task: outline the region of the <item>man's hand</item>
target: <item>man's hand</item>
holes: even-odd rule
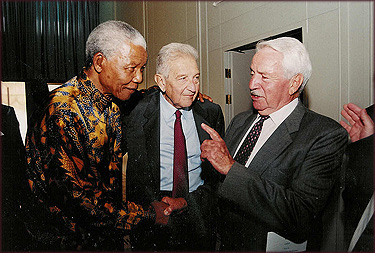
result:
[[[151,204],[151,205],[154,209],[156,216],[155,220],[155,224],[166,225],[168,224],[169,216],[168,216],[164,214],[164,210],[168,207],[168,204],[164,202],[160,201],[153,201]]]
[[[162,199],[162,203],[163,202],[169,205],[169,206],[164,209],[164,215],[169,216],[172,212],[177,211],[181,211],[185,208],[187,207],[187,203],[185,199],[183,198],[177,198],[163,197]]]
[[[363,109],[355,104],[349,103],[350,104],[345,104],[343,109],[340,114],[347,120],[349,124],[341,120],[340,123],[346,130],[348,133],[352,142],[354,142],[367,137],[374,133],[374,123],[371,118],[367,113],[365,109]]]
[[[224,141],[216,131],[208,126],[202,122],[201,126],[210,136],[212,140],[206,140],[202,143],[201,148],[201,160],[206,158],[218,172],[225,175],[228,173],[235,161],[230,154]]]
[[[203,94],[200,92],[199,92],[197,97],[199,101],[203,103],[204,101],[204,99],[206,99],[210,101],[211,102],[213,102],[213,99],[209,96],[205,94]]]

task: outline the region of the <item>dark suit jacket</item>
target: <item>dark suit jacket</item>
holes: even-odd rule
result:
[[[2,199],[2,204],[1,208],[2,212],[2,234],[1,247],[3,251],[18,251],[31,250],[30,246],[31,238],[27,232],[23,222],[23,216],[19,207],[19,206],[24,204],[22,199],[24,198],[24,186],[27,184],[26,179],[26,161],[25,148],[21,136],[19,128],[19,124],[13,107],[2,105],[1,112],[1,132],[4,134],[0,137],[1,145],[1,181],[2,189],[1,193]]]
[[[125,127],[124,132],[128,152],[127,175],[127,200],[136,202],[146,207],[154,200],[160,200],[160,167],[160,90],[147,91],[128,116],[124,118]],[[203,185],[189,195],[187,199],[189,211],[194,214],[197,230],[205,230],[206,226],[205,219],[215,215],[214,212],[216,204],[216,192],[218,180],[220,176],[207,160],[201,164],[202,170],[201,177],[204,181]],[[200,142],[210,138],[208,134],[200,127],[201,123],[205,123],[215,129],[219,134],[223,135],[224,131],[224,118],[220,106],[205,100],[204,104],[196,100],[192,106],[193,114]]]
[[[338,176],[339,169],[342,163],[343,155],[347,142],[347,135],[345,130],[335,121],[306,109],[300,101],[295,109],[275,131],[255,156],[248,168],[236,162],[230,170],[219,189],[220,205],[223,218],[222,241],[224,250],[265,251],[266,247],[267,233],[273,231],[286,238],[298,243],[308,240],[307,250],[318,250],[320,240],[321,220],[322,211],[326,205]],[[245,112],[236,116],[232,121],[226,133],[226,141],[228,148],[232,155],[246,131],[257,116],[249,112]]]
[[[352,236],[365,209],[374,192],[373,182],[374,178],[374,166],[373,162],[374,156],[373,140],[374,136],[372,135],[368,137],[349,144],[348,149],[348,163],[345,180],[345,188],[343,192],[345,219],[345,249],[348,249]],[[373,231],[374,227],[374,222],[373,217],[362,234],[353,250],[354,251],[366,251],[373,252],[374,246],[374,235]],[[369,114],[373,120],[373,105],[366,108],[368,115]]]

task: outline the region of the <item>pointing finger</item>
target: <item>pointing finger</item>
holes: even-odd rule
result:
[[[206,131],[210,136],[212,140],[214,140],[219,141],[223,139],[220,136],[214,129],[203,123],[201,125],[202,129]]]

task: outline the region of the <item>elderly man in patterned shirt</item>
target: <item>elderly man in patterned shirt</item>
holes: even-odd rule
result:
[[[142,35],[135,29],[126,23],[118,21],[108,21],[93,29],[86,43],[86,65],[82,72],[52,92],[46,105],[34,119],[36,123],[29,129],[26,140],[28,182],[31,190],[28,200],[22,208],[26,208],[25,217],[27,228],[36,241],[36,250],[121,250],[123,245],[121,239],[129,230],[141,220],[147,220],[161,224],[166,224],[169,218],[162,213],[167,204],[160,202],[153,202],[150,207],[143,207],[131,202],[122,202],[121,179],[121,164],[123,153],[121,147],[122,134],[119,107],[114,103],[114,99],[125,101],[135,92],[143,78],[143,72],[147,59],[146,43]]]

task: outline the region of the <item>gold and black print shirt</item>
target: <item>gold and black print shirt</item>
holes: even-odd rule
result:
[[[29,224],[30,229],[36,231],[36,237],[47,238],[51,244],[60,243],[62,248],[66,247],[81,248],[90,243],[93,248],[105,237],[113,237],[112,233],[116,234],[128,230],[142,219],[148,219],[152,216],[140,206],[134,203],[123,203],[121,199],[121,169],[122,153],[120,148],[122,133],[119,107],[113,102],[111,98],[100,93],[82,71],[81,75],[72,79],[60,87],[51,92],[48,105],[44,109],[33,128],[29,129],[26,140],[26,147],[28,167],[28,182],[38,207],[34,209],[45,213],[40,222],[34,221]]]

